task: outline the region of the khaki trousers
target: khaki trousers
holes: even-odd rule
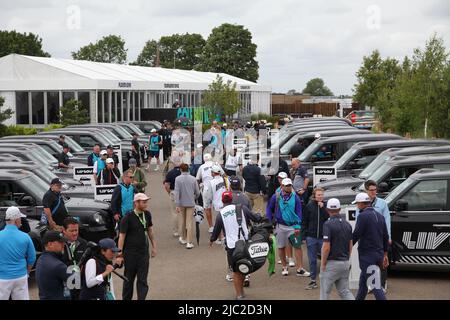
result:
[[[263,206],[264,202],[263,196],[259,194],[255,194],[247,192],[245,192],[245,194],[249,199],[252,206],[252,211],[255,213],[259,213],[262,215],[260,216],[265,216],[265,210],[263,210]]]
[[[194,212],[194,207],[180,207],[179,219],[180,219],[179,225],[181,226],[181,231],[180,236],[181,236],[183,240],[187,241],[187,243],[193,243],[194,233],[193,235],[194,226],[194,222],[193,224],[194,218],[193,214]]]
[[[172,232],[181,235],[181,229],[180,220],[176,210],[176,205],[174,199],[174,191],[171,191],[170,194],[170,208],[172,219]]]

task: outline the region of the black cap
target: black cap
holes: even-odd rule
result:
[[[65,239],[62,233],[55,231],[47,231],[43,237],[42,241],[43,245],[45,245],[51,242],[65,242]]]
[[[64,137],[65,139],[65,135],[60,135],[59,138],[63,139]]]
[[[98,244],[101,249],[110,249],[114,252],[120,252],[120,251],[117,246],[114,240],[113,240],[109,238],[103,238],[105,239],[101,239]]]
[[[107,148],[108,149],[114,149],[112,145],[108,145]]]
[[[236,176],[232,176],[229,178],[230,184],[230,186],[235,189],[240,188],[241,184],[240,179]]]
[[[58,184],[62,184],[62,181],[58,178],[54,178],[53,180],[52,178],[51,185]]]

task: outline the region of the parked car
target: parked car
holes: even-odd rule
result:
[[[158,131],[160,130],[162,126],[161,123],[154,121],[130,121],[131,123],[135,125],[142,131],[147,135],[150,135],[152,129],[156,129]]]

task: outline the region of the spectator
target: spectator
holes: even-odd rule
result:
[[[89,167],[93,167],[96,162],[100,159],[100,150],[101,146],[99,144],[95,144],[93,148],[93,152],[89,155],[87,160],[87,164]]]
[[[287,162],[280,157],[279,159],[278,166],[278,171],[276,175],[271,175],[269,181],[268,185],[267,192],[268,199],[270,199],[277,189],[281,186],[281,182],[279,178],[279,173],[283,172],[287,175],[285,176],[288,177],[290,173],[289,171],[289,167],[287,163]]]
[[[128,165],[129,163],[129,172],[130,170],[133,176],[133,180],[132,183],[138,193],[143,193],[145,192],[145,188],[147,185],[145,174],[143,170],[137,166],[137,161],[134,159],[130,159]]]
[[[65,143],[65,135],[60,135],[58,141],[58,145],[59,143],[62,147]]]
[[[164,181],[164,187],[170,198],[170,203],[172,218],[172,228],[173,236],[177,238],[180,237],[181,232],[180,231],[181,226],[179,224],[180,219],[178,217],[175,201],[175,196],[174,192],[175,188],[175,181],[177,177],[181,174],[180,166],[181,164],[178,158],[176,159],[172,159],[175,167],[168,172]]]
[[[112,158],[114,161],[115,167],[117,168],[120,162],[120,161],[118,157],[114,152],[114,147],[112,145],[108,145],[106,151],[107,149],[107,158]]]
[[[137,277],[137,300],[145,300],[148,292],[148,285],[147,281],[149,269],[149,261],[150,257],[149,252],[149,241],[152,245],[151,252],[151,257],[156,257],[156,243],[154,238],[152,216],[148,209],[148,202],[149,198],[143,193],[139,193],[134,196],[134,208],[126,214],[120,225],[120,230],[118,246],[122,253],[117,256],[116,262],[120,265],[124,262],[125,267],[124,274],[130,281],[124,281],[122,295],[123,300],[131,300],[133,296],[133,289],[135,280]]]
[[[233,204],[237,205],[238,204],[245,206],[250,210],[252,210],[252,206],[250,201],[248,197],[242,192],[241,183],[240,179],[239,178],[235,176],[231,176],[229,179],[231,189],[233,198],[232,203]]]
[[[306,238],[306,242],[307,246],[311,277],[311,281],[305,289],[315,289],[318,287],[316,282],[317,274],[317,256],[321,251],[323,243],[323,223],[328,220],[329,216],[326,210],[326,206],[324,204],[324,190],[320,188],[316,188],[313,192],[313,197],[304,208],[302,219],[302,232]]]
[[[329,220],[324,223],[323,230],[323,244],[321,257],[320,290],[320,300],[328,300],[334,284],[341,299],[348,300],[354,300],[354,296],[349,289],[350,257],[352,250],[352,229],[351,225],[340,217],[340,203],[338,199],[332,198],[327,201],[327,210],[330,216]]]
[[[245,193],[250,200],[254,212],[263,213],[263,194],[266,194],[266,182],[264,177],[261,173],[261,168],[258,166],[257,161],[255,163],[252,159],[244,168],[242,172],[242,176],[245,181],[245,185],[244,189]]]
[[[100,157],[93,165],[94,182],[95,181],[97,181],[101,171],[106,168],[107,153],[107,151],[106,150],[102,150],[100,153]]]
[[[308,193],[308,187],[310,180],[308,177],[308,172],[306,168],[302,166],[299,159],[297,158],[296,158],[292,160],[292,168],[294,171],[294,180],[293,184],[294,190],[299,197],[301,198],[303,206],[304,205],[306,205],[308,201],[309,196]]]
[[[0,231],[0,300],[29,300],[28,281],[28,275],[36,260],[36,252],[32,241],[29,235],[19,230],[21,226],[21,219],[27,217],[20,212],[17,207],[9,207],[6,211],[5,215],[6,225],[4,230]]]
[[[69,276],[67,265],[62,261],[63,257],[64,246],[65,240],[62,234],[56,231],[48,231],[44,236],[42,241],[45,249],[38,261],[36,265],[36,279],[39,291],[39,296],[40,300],[66,300],[64,293],[65,289],[65,283]]]
[[[296,260],[296,268],[297,276],[309,277],[310,273],[306,271],[303,267],[301,244],[302,240],[300,230],[301,230],[302,208],[300,199],[293,191],[291,179],[287,178],[282,181],[281,194],[274,194],[267,205],[266,216],[271,221],[275,221],[276,225],[275,231],[279,253],[282,263],[282,275],[286,277],[289,273],[286,258],[286,248],[289,241],[294,249]]]
[[[151,129],[151,134],[149,138],[149,154],[147,168],[145,169],[149,170],[152,159],[155,158],[157,163],[155,168],[154,171],[158,171],[159,169],[160,161],[159,157],[160,151],[160,149],[163,143],[162,140],[161,136],[157,133],[156,129]]]
[[[375,276],[373,292],[377,300],[385,300],[386,298],[381,285],[380,268],[387,268],[389,261],[387,253],[389,237],[384,217],[373,208],[371,206],[371,198],[365,193],[359,193],[352,204],[356,204],[360,212],[356,224],[353,234],[353,245],[359,241],[358,249],[359,263],[361,271],[359,283],[359,289],[355,300],[364,300],[368,292],[367,279],[371,276]]]
[[[291,158],[291,159],[298,158],[305,149],[303,138],[299,138],[296,143],[291,148],[289,154]]]
[[[189,166],[184,163],[180,165],[181,174],[175,180],[175,187],[174,191],[176,208],[179,218],[179,224],[181,233],[180,235],[179,242],[184,245],[185,244],[187,249],[190,249],[194,247],[193,240],[194,235],[193,232],[193,219],[194,209],[196,204],[195,201],[200,194],[199,188],[196,179],[189,174]]]
[[[68,169],[70,166],[70,159],[68,155],[69,151],[70,151],[69,147],[65,142],[63,145],[63,151],[59,154],[58,159],[58,167],[61,169]]]
[[[117,222],[133,209],[133,198],[136,191],[135,187],[132,184],[133,177],[133,173],[130,169],[123,174],[121,183],[115,187],[111,199],[111,209],[114,216],[114,220]]]
[[[237,172],[237,169],[242,172],[242,162],[241,155],[237,153],[237,148],[234,148],[231,153],[227,155],[227,158],[225,164],[225,173],[229,176],[236,176]]]
[[[137,166],[141,166],[139,150],[137,150],[134,144],[131,145],[131,149],[128,153],[127,157],[128,163],[133,157],[136,160],[137,164]]]
[[[42,202],[44,211],[41,217],[41,223],[48,226],[50,230],[62,231],[62,227],[64,219],[68,216],[68,212],[65,206],[64,200],[61,195],[62,181],[58,178],[54,178],[51,182],[50,188],[44,195]]]
[[[106,161],[106,167],[100,172],[99,172],[97,180],[97,185],[114,185],[118,184],[120,176],[121,176],[120,173],[119,169],[115,167],[114,159],[110,158],[109,157]]]

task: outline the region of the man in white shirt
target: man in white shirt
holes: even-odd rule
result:
[[[242,172],[242,162],[241,155],[237,153],[237,149],[235,147],[231,153],[227,155],[227,157],[225,165],[225,171],[228,176],[236,176],[238,167],[239,167],[239,171]]]
[[[221,176],[221,174],[223,171],[220,166],[215,164],[211,168],[212,179],[209,179],[207,183],[204,186],[203,197],[203,201],[207,219],[209,226],[209,232],[211,233],[213,230],[213,222],[212,215],[216,216],[223,207],[222,198],[222,193],[229,190],[229,184],[228,179]]]

